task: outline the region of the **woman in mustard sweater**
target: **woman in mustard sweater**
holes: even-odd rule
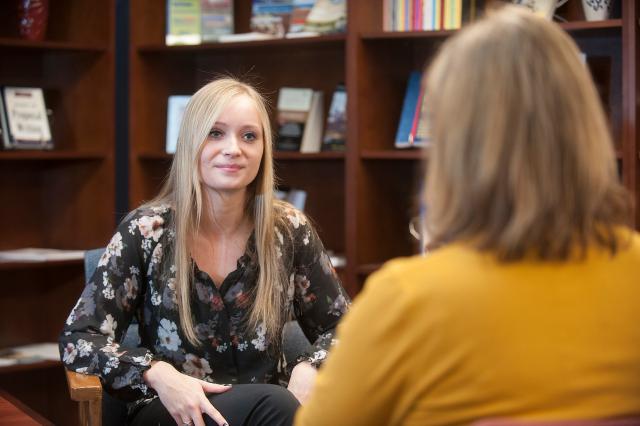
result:
[[[446,42],[427,74],[427,97],[434,141],[426,181],[427,229],[434,251],[427,256],[391,261],[371,277],[338,330],[340,342],[321,371],[310,401],[298,411],[296,425],[458,425],[496,417],[529,420],[592,419],[640,415],[640,236],[627,226],[631,218],[630,199],[618,180],[613,146],[601,105],[587,68],[581,63],[576,45],[559,27],[513,5],[493,12]]]

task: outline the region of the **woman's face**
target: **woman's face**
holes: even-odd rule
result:
[[[215,191],[227,193],[246,190],[247,186],[256,178],[259,169],[264,148],[264,137],[260,117],[254,102],[248,95],[241,94],[233,98],[222,112],[213,126],[206,140],[200,155],[200,171],[201,181],[205,187]]]

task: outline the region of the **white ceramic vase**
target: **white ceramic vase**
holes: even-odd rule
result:
[[[583,9],[585,17],[587,21],[594,21],[605,20],[609,18],[613,4],[613,0],[582,0]]]

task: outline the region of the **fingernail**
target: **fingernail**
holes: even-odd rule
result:
[[[228,426],[228,423],[225,422],[225,424],[224,422],[222,426]]]
[[[231,386],[233,385],[231,384],[222,384],[222,386],[232,387]],[[224,424],[223,426],[225,426]],[[226,426],[228,426],[227,424]]]

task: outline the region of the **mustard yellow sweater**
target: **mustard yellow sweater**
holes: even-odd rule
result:
[[[526,419],[583,419],[640,414],[640,235],[631,235],[631,245],[614,257],[597,250],[590,251],[586,260],[561,263],[543,263],[528,261],[507,264],[496,262],[493,257],[458,244],[443,248],[425,258],[408,258],[390,262],[371,278],[338,329],[339,341],[320,373],[311,399],[298,413],[295,425],[440,425],[467,424],[478,419],[503,417]]]

